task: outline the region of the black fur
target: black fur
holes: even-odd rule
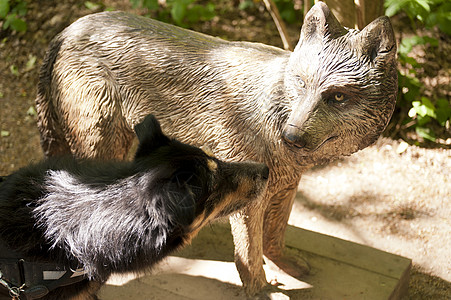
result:
[[[149,116],[135,128],[140,144],[132,162],[119,161],[79,160],[69,157],[50,158],[40,163],[23,168],[4,179],[0,186],[0,239],[28,260],[53,261],[66,265],[83,267],[87,273],[87,279],[71,286],[59,288],[47,295],[47,299],[65,299],[86,292],[93,300],[100,284],[105,282],[112,272],[142,271],[150,267],[176,249],[187,243],[208,220],[240,209],[262,193],[268,176],[268,169],[264,164],[250,163],[227,163],[216,160],[199,149],[168,138],[162,132],[159,124],[154,117]],[[243,188],[242,182],[253,181],[252,188]]]

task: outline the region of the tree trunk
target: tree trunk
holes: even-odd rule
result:
[[[369,1],[363,0],[325,0],[324,2],[327,4],[341,24],[349,28],[363,29],[364,27],[378,17],[384,14],[383,0],[373,0]]]

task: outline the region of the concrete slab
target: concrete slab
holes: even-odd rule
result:
[[[273,287],[268,293],[269,299],[369,299],[373,300],[400,299],[407,293],[408,277],[412,260],[366,246],[295,227],[290,225],[286,234],[286,243],[290,250],[307,260],[311,267],[311,274],[302,280],[295,279],[269,264],[264,265],[268,281],[277,282],[277,286]],[[233,262],[233,245],[229,224],[215,224],[202,230],[190,246],[156,266],[151,275],[140,275],[129,274],[113,276],[102,289],[99,295],[100,299],[108,300],[117,299],[190,299],[203,300],[212,299],[225,300],[246,299],[241,287],[241,283]]]

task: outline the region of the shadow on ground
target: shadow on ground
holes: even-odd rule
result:
[[[155,269],[154,274],[112,283],[103,288],[100,295],[103,300],[122,298],[120,299],[164,299],[211,299],[212,295],[217,299],[233,300],[245,298],[233,261],[233,242],[230,230],[230,225],[226,223],[218,223],[203,229],[198,237],[194,239],[192,245],[177,253]],[[314,254],[301,251],[303,257],[310,261],[312,266],[311,274],[300,280],[286,284],[284,274],[279,273],[266,269],[269,276],[278,276],[279,286],[272,287],[265,291],[265,295],[274,299],[329,299],[319,296],[323,290],[337,289],[337,293],[345,289],[348,295],[337,295],[349,299],[362,299],[363,292],[384,294],[380,290],[392,288],[389,281],[380,274],[369,274],[364,267],[344,266],[339,262],[325,259]],[[417,268],[413,268],[410,273],[411,280],[410,286],[421,283],[422,289],[417,288],[404,299],[446,299],[451,289],[451,283],[437,277],[428,275]],[[302,243],[302,240],[294,241],[292,232],[300,232],[298,227],[290,226],[287,231],[291,232],[287,244]],[[365,246],[355,245],[365,250]],[[369,257],[374,257],[373,253],[369,253]],[[375,266],[380,262],[374,261]],[[362,285],[362,290],[357,289]],[[355,251],[354,247],[349,251]]]

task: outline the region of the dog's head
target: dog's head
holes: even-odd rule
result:
[[[190,240],[205,224],[216,218],[226,216],[243,208],[251,202],[260,197],[264,192],[269,174],[269,168],[264,164],[251,162],[233,163],[220,161],[201,149],[181,143],[164,135],[157,120],[150,114],[139,124],[134,128],[139,140],[139,144],[135,157],[136,166],[144,171],[148,168],[152,168],[152,190],[160,195],[163,209],[170,218],[170,222],[175,231],[179,230],[184,243]]]

